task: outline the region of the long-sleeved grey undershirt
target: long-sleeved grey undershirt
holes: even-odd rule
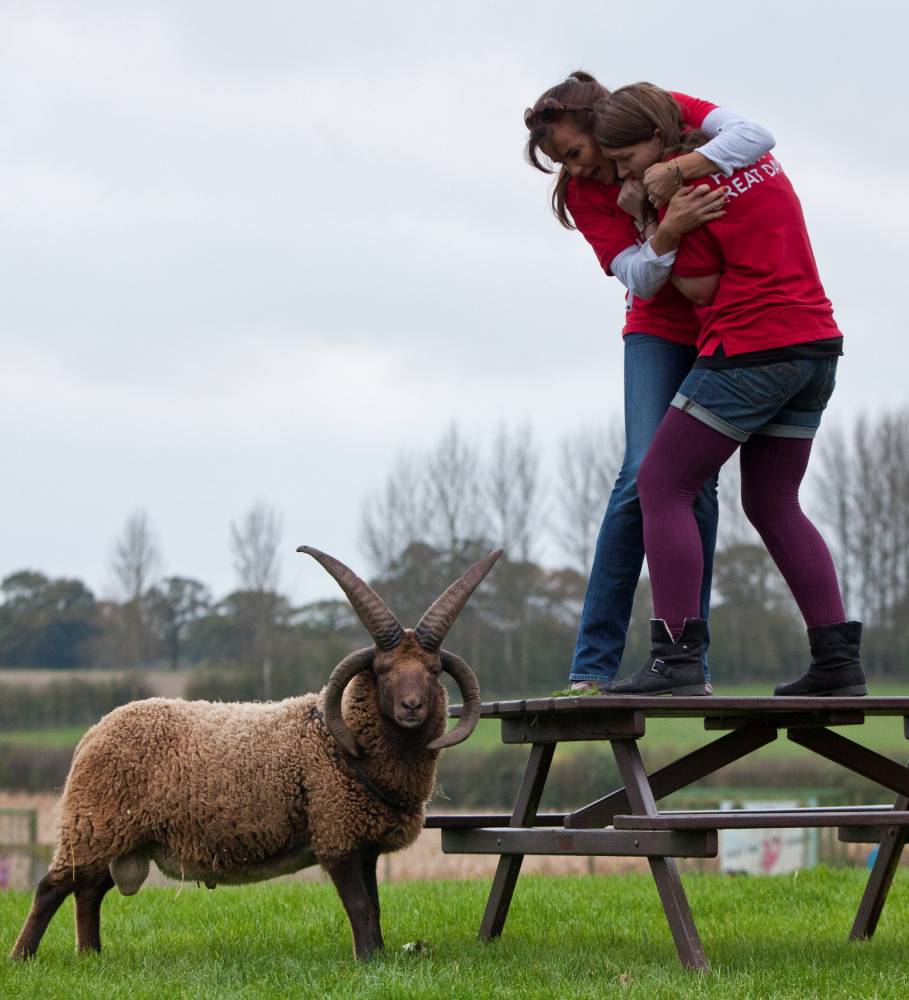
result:
[[[710,138],[707,143],[698,148],[697,152],[714,162],[722,173],[729,176],[738,168],[751,164],[774,147],[775,139],[769,131],[757,124],[744,119],[730,110],[720,107],[709,112],[700,127]],[[676,258],[675,250],[657,257],[648,239],[642,246],[632,245],[617,255],[610,263],[610,270],[632,294],[642,298],[651,298],[667,280]]]

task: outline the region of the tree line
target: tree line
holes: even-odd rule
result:
[[[425,454],[400,454],[386,479],[362,504],[360,541],[369,580],[404,623],[413,623],[447,584],[492,547],[502,544],[506,555],[466,607],[447,644],[463,653],[478,671],[487,694],[540,693],[562,685],[566,679],[597,529],[623,453],[619,426],[581,429],[560,441],[554,471],[545,473],[542,452],[529,426],[500,427],[481,450],[453,424]],[[202,580],[159,574],[160,549],[146,511],[129,516],[114,544],[111,569],[119,590],[116,598],[99,599],[78,579],[52,579],[32,569],[12,573],[0,583],[0,665],[11,667],[197,667],[191,691],[202,696],[269,698],[319,686],[344,653],[364,641],[364,633],[343,598],[296,605],[281,591],[282,520],[274,508],[258,502],[230,526],[229,537],[238,587],[218,599]],[[909,410],[861,417],[851,429],[824,428],[814,461],[805,506],[825,527],[839,570],[849,613],[866,621],[866,667],[873,676],[900,676],[902,649],[909,627]],[[806,650],[803,626],[788,589],[739,508],[737,467],[733,461],[721,472],[721,529],[715,565],[711,658],[716,681],[771,681],[804,668]],[[635,665],[645,653],[650,602],[646,576],[639,587],[625,661]],[[555,551],[561,567],[548,567]]]

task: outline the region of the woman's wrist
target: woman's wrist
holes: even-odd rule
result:
[[[700,178],[719,171],[717,164],[697,151],[693,151],[681,155],[668,163],[669,167],[675,164],[682,178],[682,185],[689,180]]]
[[[657,256],[661,256],[674,250],[678,249],[681,242],[682,233],[678,232],[675,228],[664,219],[654,230],[653,234],[650,237],[651,248]]]

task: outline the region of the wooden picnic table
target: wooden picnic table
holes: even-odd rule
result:
[[[719,830],[737,828],[838,827],[841,841],[881,844],[849,935],[852,940],[873,936],[909,830],[909,768],[861,745],[830,727],[862,725],[868,716],[902,716],[905,735],[909,738],[909,697],[855,697],[851,698],[586,696],[533,699],[484,703],[480,717],[501,719],[502,742],[532,747],[511,814],[428,815],[426,827],[441,828],[443,852],[501,855],[478,935],[484,941],[501,935],[525,855],[646,856],[682,963],[690,969],[707,970],[709,966],[674,859],[717,856]],[[746,810],[659,811],[656,802],[775,741],[782,729],[791,741],[897,794],[892,805],[750,811]],[[538,814],[538,808],[558,742],[609,741],[624,785],[568,814]],[[648,774],[638,749],[647,717],[703,717],[705,731],[724,734]],[[451,715],[460,715],[460,706],[453,706]]]

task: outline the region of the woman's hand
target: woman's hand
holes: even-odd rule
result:
[[[680,176],[677,161],[655,163],[645,170],[642,183],[646,195],[653,206],[657,208],[669,202],[680,189]]]
[[[693,230],[705,223],[717,220],[725,215],[726,191],[722,188],[712,188],[707,185],[700,185],[696,187],[683,187],[670,199],[661,227],[680,236]]]
[[[647,197],[643,184],[640,180],[629,176],[623,181],[617,201],[618,207],[633,217],[640,220],[644,219],[644,214]]]

